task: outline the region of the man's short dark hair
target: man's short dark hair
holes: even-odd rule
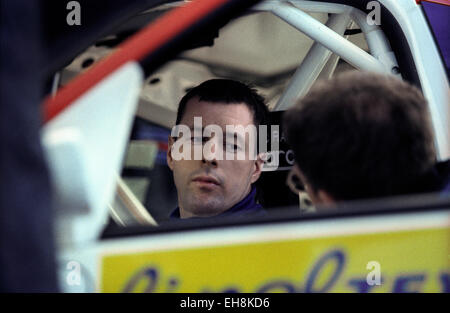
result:
[[[432,168],[436,160],[433,134],[427,102],[419,90],[396,77],[354,71],[342,74],[331,80],[318,82],[302,100],[284,114],[284,120],[287,139],[294,151],[296,163],[311,186],[315,190],[324,190],[337,200],[349,200],[411,193],[418,184],[421,177]]]
[[[176,123],[178,125],[182,118],[186,109],[186,104],[193,98],[198,97],[200,101],[217,102],[221,102],[229,104],[242,103],[246,104],[251,113],[252,113],[255,126],[263,125],[267,125],[268,111],[264,98],[258,94],[256,90],[250,86],[238,81],[227,79],[212,79],[204,82],[188,91],[184,97],[180,101],[177,114]]]

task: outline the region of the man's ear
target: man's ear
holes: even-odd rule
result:
[[[255,164],[255,168],[252,174],[251,183],[252,183],[256,182],[259,178],[261,174],[263,165],[264,163],[263,156],[262,154],[258,154],[254,164]]]
[[[172,157],[172,147],[174,143],[174,138],[170,136],[168,136],[168,143],[167,158],[167,162],[168,166],[172,171],[173,169],[173,163],[174,161]]]
[[[327,206],[331,206],[335,204],[336,201],[335,200],[329,193],[321,189],[315,193],[316,198],[317,198],[319,203]]]
[[[336,201],[335,200],[333,196],[326,191],[322,189],[317,189],[312,187],[308,180],[304,175],[302,171],[298,166],[296,163],[293,168],[294,172],[298,175],[304,186],[308,194],[310,199],[313,203],[316,206],[321,205],[330,207],[334,205]]]

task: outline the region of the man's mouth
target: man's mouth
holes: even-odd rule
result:
[[[219,181],[215,178],[210,176],[206,176],[202,175],[204,176],[199,176],[195,177],[192,181],[200,185],[207,186],[218,186],[220,185]]]

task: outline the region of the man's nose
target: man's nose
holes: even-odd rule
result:
[[[221,147],[219,144],[217,139],[213,138],[211,138],[211,139],[207,141],[203,147],[202,160],[205,163],[209,163],[217,167],[218,163],[217,161],[220,159],[220,153],[219,149],[221,149]]]

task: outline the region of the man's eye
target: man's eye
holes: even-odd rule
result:
[[[207,142],[210,138],[208,137],[191,137],[191,142],[195,144],[203,144]]]
[[[235,152],[241,151],[241,147],[235,144],[226,144],[226,151]]]

